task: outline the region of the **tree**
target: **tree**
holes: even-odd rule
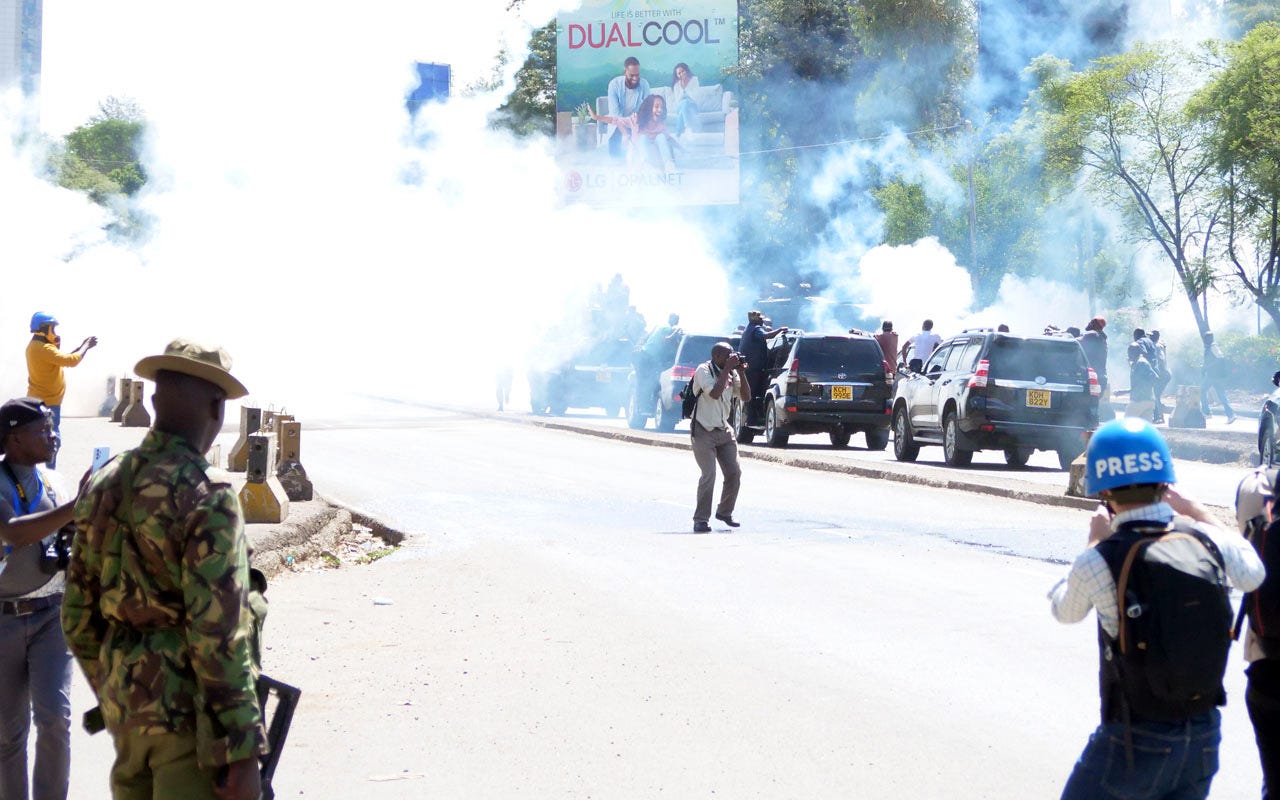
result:
[[[1226,257],[1236,279],[1250,297],[1280,326],[1280,24],[1267,22],[1254,28],[1243,40],[1227,48],[1228,62],[1222,72],[1195,97],[1191,110],[1214,127],[1211,152],[1222,179],[1222,194],[1225,203],[1224,232]]]
[[[539,134],[550,137],[555,135],[555,122],[557,77],[556,66],[557,60],[556,21],[552,20],[532,33],[529,42],[529,56],[515,74],[515,87],[506,100],[491,117],[490,124],[495,127],[505,128],[520,136]]]
[[[139,157],[146,124],[140,108],[128,99],[109,98],[99,104],[99,112],[85,124],[78,127],[64,137],[64,150],[57,165],[58,182],[62,186],[87,192],[94,201],[105,206],[113,195],[133,196],[146,182],[146,174]]]
[[[1139,45],[1126,54],[1099,59],[1092,69],[1048,82],[1041,93],[1048,109],[1045,126],[1046,165],[1064,179],[1082,172],[1093,195],[1120,211],[1137,241],[1156,246],[1174,270],[1201,334],[1209,329],[1204,299],[1214,277],[1210,267],[1215,230],[1221,219],[1222,203],[1213,186],[1214,162],[1209,143],[1210,125],[1186,109],[1186,102],[1204,65],[1178,45]]]

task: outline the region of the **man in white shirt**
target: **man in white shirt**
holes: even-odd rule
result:
[[[934,351],[942,341],[942,337],[932,331],[934,323],[931,319],[925,319],[922,325],[922,331],[911,337],[902,349],[901,358],[905,361],[908,357],[912,360],[919,359],[922,365],[927,361]]]
[[[741,470],[738,462],[736,440],[731,420],[734,398],[745,404],[750,400],[750,389],[741,359],[728,343],[720,342],[713,346],[710,360],[698,366],[693,379],[697,400],[691,422],[692,449],[701,474],[698,486],[693,529],[695,533],[711,532],[709,522],[718,461],[724,476],[720,502],[716,509],[715,517],[734,529],[740,525],[732,517],[739,489]]]

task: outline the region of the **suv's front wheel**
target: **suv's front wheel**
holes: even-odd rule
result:
[[[914,462],[918,457],[920,448],[914,441],[911,433],[909,421],[905,407],[900,406],[893,414],[893,429],[894,455],[897,460],[905,462]]]
[[[1004,450],[1005,461],[1010,467],[1024,467],[1035,450],[1029,447],[1009,447]]]
[[[887,447],[890,434],[888,428],[875,428],[865,432],[866,445],[868,450],[873,451],[882,451]]]
[[[643,430],[646,426],[647,417],[642,409],[640,398],[638,397],[639,389],[633,388],[629,394],[628,406],[626,410],[628,426],[633,429],[638,430]]]
[[[841,427],[829,431],[829,436],[831,444],[833,448],[844,448],[848,447],[852,434],[849,429]]]
[[[765,438],[768,445],[772,447],[786,447],[789,440],[789,435],[780,430],[777,421],[775,408],[771,400],[766,400],[767,404],[765,424]]]
[[[945,462],[950,466],[966,466],[971,463],[974,451],[965,449],[959,443],[961,435],[958,426],[958,421],[955,412],[949,412],[944,419],[944,428],[943,445]]]
[[[1072,462],[1083,452],[1078,446],[1073,445],[1061,447],[1056,451],[1058,457],[1060,469],[1065,470],[1069,470]]]

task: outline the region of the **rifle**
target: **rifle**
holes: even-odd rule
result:
[[[259,756],[262,793],[261,800],[274,800],[275,795],[272,782],[287,735],[292,722],[293,715],[301,695],[302,690],[264,675],[259,675],[255,687],[263,719],[267,726],[268,753]],[[92,735],[106,728],[99,705],[84,713],[84,728]],[[268,723],[268,702],[273,696],[276,700]]]

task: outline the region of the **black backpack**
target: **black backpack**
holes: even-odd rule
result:
[[[1222,681],[1232,640],[1233,616],[1223,557],[1214,542],[1198,529],[1180,525],[1152,531],[1129,545],[1117,578],[1119,630],[1113,653],[1124,695],[1132,713],[1141,718],[1179,720],[1202,714],[1225,702]]]
[[[692,419],[696,409],[697,399],[697,392],[694,380],[691,378],[686,384],[680,393],[682,414],[682,419]]]
[[[1274,488],[1280,478],[1280,470],[1266,469],[1265,474],[1265,492],[1263,503],[1272,509],[1272,520],[1269,524],[1264,516],[1255,516],[1246,523],[1244,534],[1267,569],[1267,578],[1258,588],[1244,595],[1233,633],[1238,636],[1242,629],[1243,617],[1247,614],[1249,627],[1267,658],[1280,657],[1280,576],[1280,564],[1280,510],[1275,507]],[[1236,504],[1240,504],[1242,491],[1259,491],[1258,483],[1246,488],[1247,477],[1237,491]],[[1263,476],[1264,471],[1260,470],[1254,478]]]

